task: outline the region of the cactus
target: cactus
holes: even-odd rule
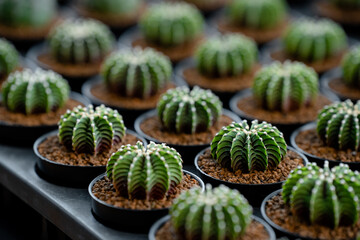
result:
[[[239,123],[233,123],[223,128],[216,134],[211,143],[211,156],[221,165],[234,171],[240,170],[244,172],[251,172],[255,170],[261,171],[276,168],[280,162],[284,159],[287,151],[287,146],[282,133],[277,128],[266,122],[258,123],[257,119],[253,121],[251,127],[247,124],[246,120]]]
[[[10,73],[15,70],[19,63],[19,54],[13,45],[5,39],[1,38],[0,39],[0,77],[8,75]]]
[[[360,150],[360,100],[354,105],[349,99],[344,102],[337,102],[330,105],[326,106],[322,109],[318,115],[317,128],[317,133],[318,135],[326,145],[334,148],[339,149],[345,150],[350,149],[356,151]]]
[[[229,5],[226,10],[227,10],[227,15],[229,19],[233,24],[253,29],[270,29],[275,27],[286,19],[286,3],[282,0],[233,0]]]
[[[177,45],[194,40],[194,39],[202,34],[203,30],[204,20],[200,12],[192,5],[185,3],[158,3],[151,6],[141,19],[140,24],[141,30],[146,40],[162,46],[172,46]]]
[[[109,151],[113,145],[120,143],[124,136],[126,129],[123,122],[122,116],[115,110],[113,110],[102,105],[94,109],[91,104],[87,107],[77,106],[72,111],[68,110],[61,118],[59,122],[59,141],[68,149],[77,153],[82,153],[95,154]]]
[[[360,89],[360,46],[359,46],[352,48],[344,57],[342,64],[343,78],[344,83],[350,87],[354,87]]]
[[[126,0],[104,0],[100,1],[96,0],[80,0],[80,4],[86,8],[87,9],[96,12],[107,14],[126,14],[135,12],[140,6],[142,2],[142,0],[130,0],[132,1]]]
[[[360,202],[360,176],[358,172],[354,172],[349,169],[348,165],[342,164],[333,168],[330,171],[327,160],[323,169],[318,167],[313,163],[307,166],[298,168],[291,173],[283,186],[282,197],[286,205],[289,205],[293,215],[312,224],[317,224],[333,228],[340,226],[347,226],[355,224],[359,218]]]
[[[316,73],[312,68],[308,67],[302,63],[296,62],[287,62],[283,63],[276,62],[260,70],[255,77],[252,90],[254,98],[262,108],[270,110],[279,110],[283,112],[288,112],[303,107],[307,107],[315,102],[319,91],[318,86],[318,77]]]
[[[341,8],[349,9],[360,8],[360,0],[329,0],[331,3]]]
[[[252,220],[252,208],[244,197],[236,190],[232,190],[222,184],[219,187],[212,189],[210,184],[207,183],[206,190],[203,194],[199,188],[191,189],[183,193],[175,200],[173,205],[170,210],[171,222],[176,233],[183,239],[191,240],[196,239],[210,240],[211,239],[227,239],[231,240],[240,239],[240,236],[244,235],[248,226]]]
[[[191,90],[186,87],[180,87],[168,90],[161,98],[158,103],[157,108],[158,116],[162,124],[165,129],[179,133],[193,133],[206,131],[217,122],[222,113],[222,104],[218,97],[209,90],[204,90],[196,86]]]
[[[108,27],[99,21],[87,19],[77,19],[75,20],[66,20],[61,24],[53,29],[53,31],[49,34],[48,39],[51,55],[59,62],[67,64],[78,64],[91,63],[99,61],[113,49],[115,42],[115,38]]]
[[[156,144],[151,142],[146,149],[140,141],[135,145],[124,145],[115,153],[111,156],[107,164],[106,171],[107,176],[113,183],[113,185],[119,195],[125,197],[132,199],[144,199],[157,200],[162,199],[176,187],[182,181],[182,162],[180,154],[174,149],[169,147],[164,144]]]
[[[228,34],[211,38],[201,45],[195,54],[196,58],[197,66],[198,71],[205,75],[212,77],[229,77],[241,75],[251,70],[257,60],[257,56],[258,52],[257,47],[254,41],[240,34]]]
[[[285,49],[286,53],[298,60],[310,62],[319,61],[332,57],[338,54],[347,48],[347,39],[344,30],[336,23],[328,19],[315,19],[305,18],[293,22],[285,34],[284,39]]]
[[[57,110],[59,108],[63,107],[69,96],[70,89],[66,80],[56,73],[52,71],[46,71],[38,68],[34,71],[25,68],[23,71],[17,71],[9,75],[2,88],[3,103],[10,112],[18,112],[27,114],[46,113]]]
[[[138,97],[145,99],[158,93],[170,82],[172,73],[172,66],[170,60],[162,54],[150,48],[143,50],[136,48],[135,49],[116,52],[106,59],[102,66],[102,70],[101,72],[105,83],[109,90],[119,93],[121,96],[132,97]]]

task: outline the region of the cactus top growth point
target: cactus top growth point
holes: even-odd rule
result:
[[[343,82],[350,87],[354,87],[360,89],[360,46],[359,46],[352,48],[344,57],[342,64],[343,78]]]
[[[5,39],[1,38],[0,39],[0,77],[5,76],[12,72],[18,66],[19,62],[19,54],[13,45]]]
[[[96,12],[107,14],[126,14],[135,12],[140,6],[142,2],[142,0],[100,0],[102,1],[96,0],[80,0],[80,4],[86,8],[87,9]]]
[[[196,38],[202,35],[204,26],[204,20],[200,12],[192,5],[185,3],[158,3],[150,7],[141,19],[140,24],[141,30],[146,40],[162,46],[172,46],[177,45],[194,40]]]

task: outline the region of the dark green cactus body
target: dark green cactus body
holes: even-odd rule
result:
[[[70,90],[69,86],[66,80],[59,75],[52,71],[46,71],[38,68],[34,71],[27,69],[21,71],[17,71],[9,75],[2,88],[2,97],[3,103],[10,112],[19,112],[27,114],[44,113],[57,110],[57,109],[62,107],[68,99]]]
[[[186,87],[180,87],[168,90],[161,98],[158,103],[157,108],[158,116],[164,128],[170,131],[174,131],[178,133],[192,133],[206,131],[217,122],[222,113],[222,104],[218,97],[209,90],[203,90],[196,86],[190,92],[190,89]]]
[[[132,97],[138,97],[144,99],[154,95],[160,92],[170,82],[172,73],[172,66],[170,60],[162,54],[155,51],[150,48],[143,50],[136,48],[135,49],[116,52],[106,59],[102,67],[102,75],[105,83],[109,90],[119,93],[121,96]]]
[[[106,172],[109,179],[113,182],[113,186],[120,195],[132,199],[162,199],[178,185],[182,179],[182,162],[180,154],[176,150],[169,147],[164,144],[156,144],[151,142],[146,149],[140,141],[135,145],[124,145],[115,153],[111,156],[107,164],[107,168]]]
[[[232,190],[221,184],[218,188],[211,189],[211,184],[207,184],[205,193],[201,193],[201,189],[197,188],[192,189],[181,194],[175,201],[170,211],[171,219],[172,224],[177,234],[182,237],[181,239],[191,240],[195,239],[212,240],[218,240],[225,239],[234,240],[239,239],[245,232],[248,226],[251,222],[252,208],[244,197],[236,190]]]
[[[0,77],[5,76],[12,72],[18,66],[19,62],[19,54],[13,45],[5,39],[1,38],[0,39]]]
[[[285,203],[289,205],[292,211],[295,216],[312,224],[317,224],[326,226],[331,228],[335,228],[341,225],[347,226],[355,224],[359,218],[360,202],[360,176],[358,172],[354,172],[349,169],[348,165],[342,164],[329,170],[327,160],[324,165],[324,170],[312,163],[308,166],[304,167],[300,167],[292,172],[289,176],[288,180],[284,183],[282,197]]]
[[[352,48],[344,57],[342,64],[343,76],[343,80],[345,84],[351,87],[355,87],[359,89],[360,89],[360,46],[359,46]]]
[[[53,29],[48,38],[51,54],[58,62],[70,64],[77,64],[92,63],[100,60],[113,49],[115,42],[115,37],[107,26],[100,22],[95,20],[85,19],[77,19],[73,20],[66,20],[61,24]]]
[[[86,8],[92,11],[107,14],[126,14],[135,12],[140,6],[143,0],[100,0],[102,1],[96,0],[80,0],[80,4],[84,6]]]
[[[286,155],[287,150],[287,146],[282,133],[275,127],[268,123],[264,122],[259,124],[257,120],[253,120],[251,127],[247,124],[246,120],[239,123],[233,123],[221,129],[215,136],[211,143],[211,157],[224,167],[231,169],[234,171],[240,170],[245,172],[257,170],[264,171],[269,168],[276,168]]]
[[[323,108],[320,112],[318,116],[317,127],[317,132],[319,136],[324,142],[328,146],[343,150],[350,149],[356,151],[360,150],[360,100],[354,105],[349,99],[344,102],[338,102],[327,106]]]
[[[115,110],[113,110],[102,105],[94,109],[92,105],[87,106],[89,107],[84,107],[78,106],[71,111],[69,110],[62,116],[59,122],[59,139],[62,144],[69,149],[77,153],[84,153],[95,154],[109,151],[114,144],[120,143],[125,134],[126,129],[123,122],[122,116]]]
[[[308,18],[298,20],[292,23],[284,37],[285,52],[298,60],[310,62],[323,60],[334,56],[345,50],[347,46],[346,34],[339,24],[327,19],[312,19]]]
[[[270,110],[279,110],[283,112],[286,112],[308,106],[315,102],[318,94],[318,77],[315,71],[311,68],[299,62],[288,62],[282,63],[276,62],[263,68],[256,74],[253,85],[253,95],[255,99],[262,108]]]
[[[158,3],[160,4],[155,4],[149,8],[142,18],[140,24],[141,30],[147,41],[155,43],[162,46],[172,46],[177,45],[194,40],[194,39],[202,34],[203,30],[204,20],[200,12],[192,5],[185,3]]]
[[[196,62],[198,71],[207,76],[214,77],[229,77],[241,75],[251,70],[257,60],[257,56],[258,52],[257,47],[254,41],[240,34],[229,34],[211,38],[199,47],[196,53]]]
[[[341,8],[349,9],[360,8],[360,0],[328,0],[332,3],[337,6]]]

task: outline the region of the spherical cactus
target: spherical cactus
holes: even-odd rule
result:
[[[360,8],[360,0],[328,0],[332,3],[337,6],[341,8]]]
[[[164,144],[156,144],[151,142],[146,149],[140,141],[135,145],[124,145],[115,153],[111,156],[107,164],[106,172],[108,177],[113,183],[114,187],[120,196],[127,197],[131,199],[162,199],[178,185],[182,179],[182,162],[180,154],[174,149],[169,147]]]
[[[265,67],[258,72],[255,77],[252,90],[254,98],[262,108],[270,110],[279,110],[283,112],[286,112],[308,106],[315,102],[319,91],[318,88],[318,77],[315,71],[311,68],[299,62],[288,62],[282,63],[276,62],[266,67]]]
[[[285,49],[286,53],[298,60],[310,62],[323,60],[334,56],[347,48],[347,39],[344,30],[336,23],[327,19],[317,19],[303,18],[292,23],[285,35],[284,38]]]
[[[107,14],[125,14],[134,12],[140,7],[142,0],[130,0],[132,1],[126,0],[104,0],[100,1],[96,0],[80,0],[80,4],[86,8],[87,9],[96,12]]]
[[[247,28],[258,29],[270,29],[276,27],[280,23],[285,20],[286,16],[286,3],[282,0],[233,0],[227,8],[227,14],[230,21],[236,25],[243,26]]]
[[[193,40],[202,34],[204,22],[202,15],[195,7],[186,3],[161,3],[152,5],[141,19],[140,24],[142,32],[146,40],[162,46],[172,46],[181,44]]]
[[[170,82],[172,73],[172,66],[170,60],[162,54],[155,51],[150,48],[143,50],[136,48],[135,49],[116,52],[106,59],[102,67],[102,75],[105,83],[109,90],[119,93],[121,96],[132,97],[139,97],[144,99],[158,93]]]
[[[257,47],[254,41],[240,34],[226,34],[228,35],[219,36],[211,38],[199,47],[195,55],[196,56],[197,68],[202,74],[212,77],[229,77],[241,75],[251,70],[257,60],[257,56],[258,52]]]
[[[115,39],[109,28],[105,25],[95,20],[75,19],[77,20],[66,20],[61,24],[53,29],[48,38],[51,54],[58,62],[70,64],[78,64],[91,63],[99,61],[113,49],[115,43]]]
[[[161,98],[158,103],[157,108],[158,116],[164,128],[170,131],[174,131],[178,133],[193,133],[205,131],[215,124],[222,114],[222,104],[218,97],[209,90],[203,90],[196,86],[191,90],[186,87],[180,87],[168,90]]]
[[[171,220],[172,225],[177,234],[183,239],[189,240],[198,239],[208,240],[213,239],[227,239],[232,240],[239,239],[246,231],[247,227],[251,222],[252,208],[244,197],[236,190],[232,190],[222,184],[219,187],[212,189],[210,184],[207,184],[205,193],[201,193],[201,189],[197,188],[192,189],[183,193],[175,200],[173,205],[170,210]]]
[[[109,151],[113,145],[120,143],[125,134],[126,129],[123,122],[122,116],[115,110],[113,110],[102,105],[94,109],[91,104],[87,107],[77,106],[72,111],[68,110],[61,118],[59,122],[59,139],[61,143],[71,151],[78,153],[82,153],[95,154]]]
[[[19,63],[19,54],[15,48],[11,43],[4,39],[0,38],[0,77],[8,75],[10,73],[15,70]]]
[[[9,75],[2,88],[2,98],[4,106],[11,112],[19,112],[27,114],[44,113],[57,110],[57,109],[62,107],[68,99],[70,90],[68,83],[59,75],[52,71],[45,71],[38,68],[34,71],[27,69],[21,71],[17,71]]]
[[[360,46],[357,46],[350,50],[345,56],[342,63],[343,76],[342,80],[343,79],[344,83],[351,87],[355,87],[360,89]]]
[[[255,170],[264,171],[269,168],[276,168],[286,155],[287,150],[287,146],[282,133],[275,127],[268,123],[264,122],[260,123],[256,120],[252,121],[251,127],[247,124],[246,120],[239,123],[233,123],[223,128],[216,134],[211,143],[211,157],[224,167],[231,169],[234,171],[240,170],[244,172],[251,172]]]
[[[317,127],[317,132],[318,136],[322,139],[325,144],[331,147],[344,150],[349,149],[356,151],[360,150],[360,100],[354,105],[349,99],[344,102],[338,102],[327,106],[323,108],[320,112],[318,116]]]
[[[327,160],[324,165],[324,170],[312,164],[295,170],[291,173],[287,181],[284,183],[282,197],[285,203],[289,205],[293,215],[312,224],[317,224],[326,226],[331,228],[335,228],[339,226],[347,226],[355,224],[359,218],[360,202],[360,176],[358,172],[354,172],[349,169],[348,165],[341,164],[340,166],[334,167],[330,171]]]

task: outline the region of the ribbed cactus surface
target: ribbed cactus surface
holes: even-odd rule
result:
[[[142,2],[142,0],[100,0],[102,1],[96,0],[80,0],[79,3],[86,8],[92,11],[107,14],[127,14],[135,12],[140,6]]]
[[[6,39],[0,38],[0,77],[5,76],[12,72],[18,66],[19,62],[19,54],[13,45],[8,41]]]
[[[343,78],[342,78],[345,83],[346,84],[351,87],[354,87],[360,89],[360,46],[359,46],[352,48],[344,57],[342,64]]]

